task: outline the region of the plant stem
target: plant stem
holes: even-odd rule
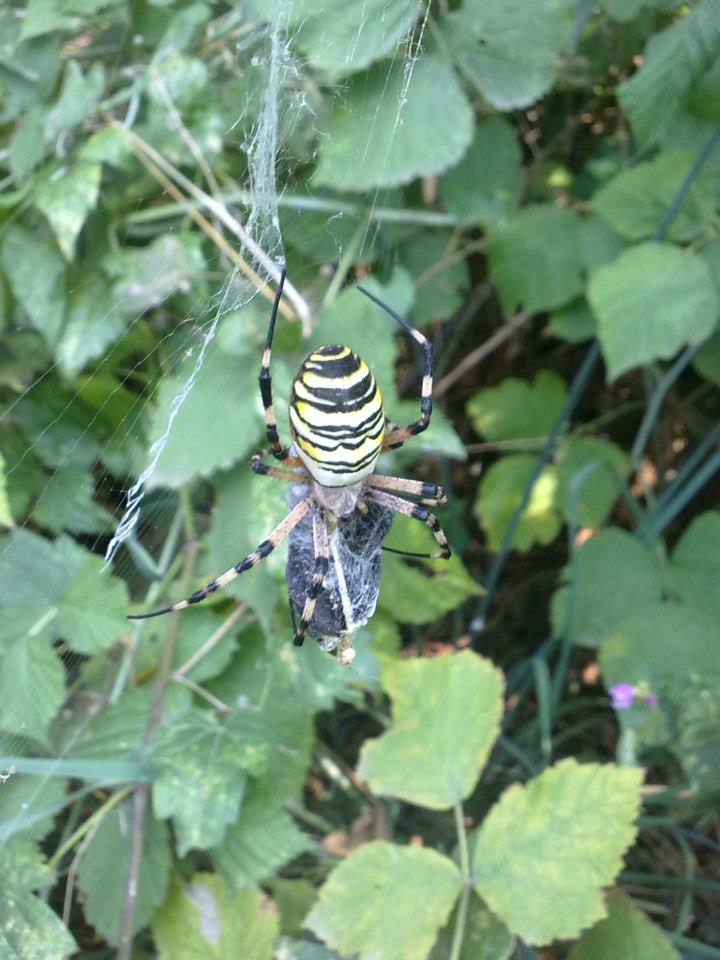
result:
[[[126,786],[117,791],[88,817],[63,844],[59,846],[46,863],[53,870],[60,862],[66,853],[75,846],[96,823],[100,821],[116,806],[132,792],[133,786]]]
[[[451,950],[448,960],[459,960],[464,939],[472,880],[471,876],[466,832],[462,805],[459,801],[453,808],[459,849],[460,865],[463,881],[463,886],[457,912],[456,921]]]

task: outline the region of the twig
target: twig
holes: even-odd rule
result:
[[[531,319],[531,315],[524,311],[521,311],[512,317],[489,337],[486,341],[464,358],[455,368],[442,378],[435,387],[433,392],[436,397],[444,393],[470,370],[501,346],[505,342],[520,329]]]

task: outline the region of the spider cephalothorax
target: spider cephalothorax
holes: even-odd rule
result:
[[[432,408],[432,347],[426,337],[367,290],[357,288],[392,316],[423,348],[425,362],[419,418],[406,426],[388,430],[380,391],[367,364],[347,346],[325,344],[306,356],[293,383],[289,412],[293,449],[281,445],[273,408],[270,366],[273,335],[285,277],[283,270],[271,316],[259,380],[270,450],[283,468],[270,467],[257,456],[251,461],[254,472],[289,481],[288,514],[254,552],[186,599],[165,608],[131,618],[142,619],[185,608],[220,589],[268,555],[284,538],[290,538],[286,575],[294,624],[294,643],[300,646],[308,632],[329,648],[338,647],[372,616],[378,596],[381,541],[388,531],[393,513],[401,513],[423,521],[432,531],[441,551],[428,556],[450,557],[448,543],[436,519],[426,508],[446,501],[439,485],[373,473],[381,451],[396,448],[429,425]],[[409,501],[398,492],[416,498]]]

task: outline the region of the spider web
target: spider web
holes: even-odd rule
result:
[[[73,600],[100,624],[118,599],[107,584],[110,571],[139,588],[146,573],[166,574],[180,546],[187,503],[164,487],[163,458],[174,439],[183,409],[207,376],[218,370],[218,337],[225,336],[256,378],[269,303],[258,296],[258,287],[275,284],[288,242],[299,243],[305,232],[303,205],[309,202],[314,225],[337,265],[337,289],[348,265],[361,259],[377,231],[373,214],[389,195],[378,187],[371,195],[358,228],[344,229],[348,202],[298,200],[279,186],[278,169],[290,183],[294,162],[288,143],[316,131],[313,98],[300,81],[300,64],[292,43],[305,22],[292,17],[292,4],[280,4],[262,36],[238,43],[237,66],[254,72],[263,94],[256,121],[244,141],[248,173],[233,204],[219,192],[202,149],[187,130],[181,103],[174,99],[159,62],[152,89],[155,101],[164,108],[167,124],[196,163],[202,185],[173,176],[178,167],[132,139],[139,104],[132,98],[119,125],[149,172],[182,193],[181,207],[197,209],[235,251],[231,258],[221,244],[205,269],[227,275],[218,292],[207,296],[200,286],[185,290],[187,317],[138,357],[98,411],[85,406],[79,390],[69,402],[53,397],[54,370],[46,370],[4,410],[0,425],[32,424],[46,405],[53,411],[7,474],[10,481],[37,458],[50,468],[34,499],[34,511],[51,515],[57,495],[75,482],[80,512],[91,510],[91,494],[114,506],[113,527],[104,538],[53,531],[56,538],[40,540],[36,522],[27,517],[0,546],[5,598],[3,643],[25,643],[26,655],[0,662],[0,697],[9,705],[7,730],[0,732],[0,776],[10,784],[16,774],[27,775],[3,827],[6,836],[64,807],[64,778],[75,776],[77,757],[93,758],[92,724],[100,705],[117,705],[138,663],[138,631],[132,631],[102,668],[84,656],[94,649],[66,649],[46,627],[57,611],[47,605],[47,582],[63,565],[79,577],[78,539],[96,558]],[[171,281],[186,234],[173,224],[144,266],[143,286],[154,291],[154,301],[137,309],[127,331],[139,330],[146,310],[159,308],[187,280]],[[384,67],[388,78],[399,63],[403,76],[394,124],[384,145],[386,160],[400,124],[426,27],[427,11],[397,44]],[[173,370],[172,378],[151,377],[130,399],[100,448],[92,450],[89,439],[99,419],[110,414],[113,401],[120,401],[150,355],[160,349],[163,365]],[[268,482],[268,492],[253,498],[253,516],[242,516],[249,547],[262,540],[285,511],[281,487]],[[113,458],[129,450],[138,468],[135,477],[120,496],[110,471],[90,489],[73,464]],[[375,553],[350,565],[355,545],[340,543],[345,559],[335,558],[335,577],[345,569],[360,584],[367,584],[369,607],[378,579],[367,572],[377,561]],[[313,326],[312,294],[306,299],[290,285],[286,302],[294,324],[305,338]],[[289,371],[279,362],[273,372],[278,421],[283,430]],[[101,309],[86,333],[91,337],[120,314],[117,303]],[[154,440],[146,455],[142,452],[148,399],[155,407]],[[59,683],[67,706],[47,727],[45,704],[57,701]],[[261,575],[276,580],[286,561],[280,550]],[[69,631],[81,616],[66,603],[60,616]],[[222,133],[228,137],[247,127],[241,103],[236,123]],[[310,546],[309,531],[302,527],[295,536],[300,550]],[[73,288],[73,295],[93,297],[87,279]],[[62,663],[63,676],[46,672],[50,657]],[[238,341],[234,326],[249,337],[250,350]],[[25,670],[19,693],[15,693],[16,669]],[[78,802],[91,788],[74,783]],[[139,292],[128,283],[125,308]],[[256,400],[252,415],[257,426],[261,408]],[[258,612],[263,627],[270,623],[267,611]],[[90,675],[88,662],[105,675]],[[241,501],[236,506],[241,515],[248,505]]]

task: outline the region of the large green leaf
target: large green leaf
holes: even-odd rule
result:
[[[587,295],[598,320],[598,335],[608,369],[608,378],[613,381],[622,373],[639,365],[671,357],[684,345],[700,343],[709,336],[718,319],[719,307],[718,296],[706,263],[694,253],[666,243],[645,242],[626,250],[613,262],[603,267],[591,278]]]
[[[466,408],[476,430],[489,440],[530,440],[529,447],[533,446],[532,441],[548,435],[566,400],[566,387],[561,377],[551,371],[540,370],[531,382],[512,377],[505,378],[497,387],[483,389],[469,400]]]
[[[44,741],[49,724],[65,699],[65,672],[62,662],[50,645],[46,636],[42,634],[38,636],[29,636],[9,644],[0,657],[0,727],[7,731]]]
[[[341,75],[361,69],[389,53],[405,36],[417,18],[420,8],[419,0],[402,0],[395,2],[376,0],[361,4],[348,4],[343,0],[334,0],[319,6],[310,0],[288,5],[279,5],[276,0],[273,6],[284,6],[293,26],[293,43],[302,51],[313,66]]]
[[[59,629],[71,648],[80,653],[92,653],[109,646],[120,636],[128,631],[127,611],[128,607],[128,594],[124,581],[107,573],[101,557],[88,555],[83,564],[71,576],[59,604],[58,617]]]
[[[44,902],[21,884],[16,887],[13,872],[3,855],[4,851],[0,855],[0,865],[3,881],[0,891],[0,957],[9,960],[64,960],[78,949],[75,940],[55,912]]]
[[[560,589],[552,598],[552,620],[556,635],[563,635],[566,630],[574,643],[589,647],[596,647],[610,636],[613,629],[622,619],[639,606],[656,603],[661,599],[663,587],[661,572],[657,558],[635,537],[617,527],[599,532],[576,549],[571,563],[565,568],[564,577],[569,585]]]
[[[320,938],[343,955],[357,954],[360,960],[419,960],[426,957],[440,928],[446,920],[461,887],[462,881],[458,868],[448,859],[432,849],[402,846],[379,841],[362,845],[337,866],[321,889],[319,900],[307,918],[306,925]]]
[[[261,722],[250,711],[239,711],[220,723],[210,711],[195,708],[170,721],[160,734],[153,749],[153,760],[159,769],[152,793],[154,814],[160,819],[173,818],[179,856],[183,856],[192,848],[205,849],[220,843],[227,825],[237,820],[245,788],[247,773],[262,774],[266,765],[268,747],[264,739]]]
[[[160,960],[227,960],[231,958],[246,960],[272,960],[274,942],[278,932],[278,917],[273,905],[262,891],[251,889],[241,890],[234,894],[229,894],[219,876],[199,873],[186,883],[177,879],[172,883],[168,897],[153,919],[152,932]]]
[[[441,202],[448,211],[457,217],[461,224],[479,224],[486,226],[496,223],[512,210],[518,203],[523,186],[522,171],[522,153],[513,127],[502,116],[494,115],[478,123],[472,144],[459,164],[444,174],[440,181],[438,191]]]
[[[583,259],[580,238],[580,218],[574,212],[549,205],[530,205],[489,231],[486,242],[491,278],[497,287],[504,311],[509,312],[521,307],[531,313],[560,306],[578,296],[583,290]]]
[[[504,457],[492,465],[482,477],[474,507],[474,511],[487,537],[490,550],[498,550],[513,515],[521,500],[523,492],[535,465],[535,457],[529,454],[518,454]],[[522,515],[511,544],[515,549],[527,550],[535,543],[547,544],[554,540],[563,525],[558,506],[558,478],[556,469],[549,465],[541,473],[532,490],[528,504]]]
[[[94,501],[95,481],[93,476],[81,467],[69,466],[55,472],[49,479],[36,501],[32,511],[33,520],[41,527],[56,533],[67,531],[80,533],[109,532],[114,529],[114,518],[110,513]]]
[[[61,373],[68,378],[72,378],[90,362],[101,356],[108,347],[122,336],[127,327],[127,315],[112,301],[109,287],[104,280],[94,277],[78,289],[73,290],[68,298],[67,315],[55,351],[56,360]]]
[[[231,824],[225,832],[222,843],[211,851],[213,862],[229,887],[235,890],[261,882],[298,855],[308,850],[311,845],[289,815],[261,784],[250,782],[236,823]]]
[[[122,912],[126,889],[134,815],[132,800],[125,800],[104,816],[80,863],[77,875],[78,886],[81,892],[85,917],[102,936],[112,944],[117,944],[120,933]],[[165,897],[171,866],[171,856],[166,825],[147,815],[144,823],[142,851],[133,924],[134,933],[145,927]]]
[[[193,478],[208,477],[217,470],[227,469],[260,447],[261,422],[256,411],[254,398],[257,388],[257,363],[217,350],[207,356],[189,393],[174,417],[149,485],[153,487],[164,486],[178,488]],[[160,385],[150,433],[152,442],[164,436],[168,429],[175,403],[185,388],[192,367],[187,366],[181,374],[168,377]],[[227,419],[227,410],[232,410],[232,420]],[[187,363],[194,364],[194,357]]]
[[[716,511],[708,511],[695,518],[683,534],[674,549],[670,565],[673,586],[684,603],[696,609],[703,609],[720,620],[720,594],[717,589],[716,573],[720,566],[720,513]]]
[[[559,762],[525,785],[515,785],[506,791],[477,830],[473,856],[474,888],[510,929],[528,943],[539,945],[576,936],[582,929],[605,916],[602,888],[611,883],[621,868],[623,854],[635,837],[634,823],[640,804],[641,770],[596,764],[579,764],[573,758]]]
[[[604,679],[608,686],[618,683],[643,684],[654,692],[667,685],[677,689],[697,677],[720,678],[720,651],[718,620],[706,610],[679,603],[665,602],[636,607],[613,628],[611,636],[601,647],[599,660]]]
[[[489,103],[501,110],[528,106],[544,94],[552,85],[559,63],[561,50],[569,43],[572,20],[572,5],[565,0],[487,0],[481,4],[467,0],[461,10],[446,17],[443,22],[443,30],[451,51],[463,72]]]
[[[359,80],[352,79],[321,130],[318,167],[312,182],[342,190],[354,191],[405,184],[418,177],[440,173],[457,163],[469,146],[473,131],[473,120],[471,107],[453,70],[440,59],[425,54],[406,71],[403,62],[378,64]],[[443,109],[439,112],[435,107],[437,90],[443,92]]]
[[[33,195],[35,204],[46,216],[56,236],[60,249],[68,261],[73,259],[78,236],[88,215],[95,207],[98,199],[101,175],[101,164],[87,161],[81,161],[69,168],[57,170],[36,188]]]
[[[671,151],[622,171],[598,191],[592,202],[594,210],[621,236],[633,240],[649,239],[654,235],[675,199],[693,163],[694,155],[681,151]],[[715,209],[714,176],[707,170],[692,183],[668,230],[669,239],[680,241],[691,241],[706,231],[713,220]]]
[[[629,897],[617,890],[612,890],[607,895],[606,902],[608,915],[584,934],[570,951],[570,960],[680,960],[680,955],[661,930],[651,922],[645,913],[633,904]]]
[[[473,891],[470,896],[465,924],[463,941],[458,960],[508,960],[513,951],[515,939],[508,929]],[[460,909],[458,904],[452,913],[446,926],[441,931],[428,960],[445,960],[452,955],[452,947],[458,919],[457,914]]]
[[[376,793],[395,796],[412,803],[435,809],[445,809],[465,799],[472,791],[498,733],[502,709],[503,682],[501,674],[486,660],[469,651],[428,660],[420,659],[401,661],[386,668],[383,674],[383,685],[393,701],[393,723],[389,731],[377,740],[366,741],[362,748],[359,773]]]
[[[560,446],[555,457],[555,463],[559,485],[558,492],[558,502],[567,521],[576,525],[594,527],[603,523],[621,491],[620,482],[628,472],[628,458],[621,449],[609,441],[595,437],[567,437]]]
[[[6,230],[0,250],[3,268],[15,297],[28,313],[34,326],[41,334],[50,347],[54,346],[60,331],[65,311],[65,274],[66,266],[56,247],[37,235],[37,231],[32,232],[14,223]],[[37,269],[38,263],[42,263],[42,270]]]
[[[638,71],[618,87],[618,95],[641,149],[660,141],[678,113],[685,104],[693,82],[711,62],[720,45],[720,0],[704,0],[699,5],[679,18],[664,30],[651,37],[643,53],[642,65]]]

